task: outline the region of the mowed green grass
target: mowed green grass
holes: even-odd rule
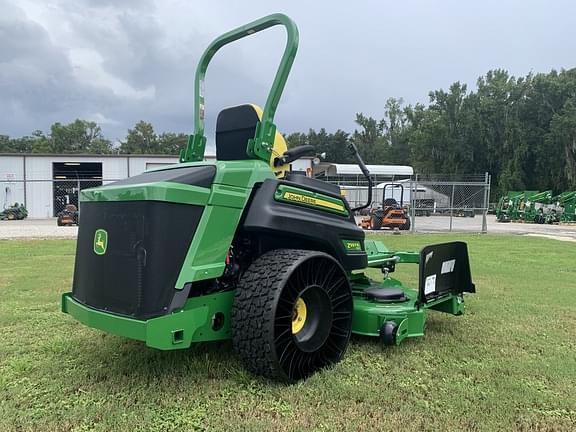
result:
[[[58,240],[0,241],[0,431],[24,430],[175,431],[207,430],[222,431],[244,430],[281,431],[318,430],[332,431],[397,430],[415,431],[490,430],[576,430],[576,243],[537,238],[505,236],[391,235],[381,236],[391,248],[416,250],[427,244],[462,238],[469,243],[473,276],[478,293],[467,297],[467,314],[459,317],[430,312],[425,337],[407,341],[398,347],[384,349],[376,339],[353,337],[343,362],[291,387],[246,374],[228,343],[201,344],[185,351],[165,352],[152,350],[140,343],[86,328],[59,311],[60,294],[71,287],[75,242]],[[416,265],[397,271],[397,277],[416,284]]]

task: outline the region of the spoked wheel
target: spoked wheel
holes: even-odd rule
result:
[[[232,314],[233,345],[248,369],[254,373],[277,379],[296,381],[307,377],[319,370],[338,362],[344,353],[350,339],[353,306],[351,290],[345,273],[337,261],[325,253],[313,251],[283,249],[268,252],[255,260],[242,277],[237,289]]]

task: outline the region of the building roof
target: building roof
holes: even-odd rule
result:
[[[14,153],[6,152],[4,153],[0,152],[0,157],[4,156],[13,157],[11,156],[43,157],[97,157],[101,158],[116,157],[145,158],[179,158],[179,155],[157,154],[127,154],[121,153],[99,154],[73,153]],[[204,156],[205,159],[215,159],[217,154],[210,154],[206,153]],[[304,156],[299,159],[313,159],[313,156]]]
[[[149,158],[171,158],[169,159],[179,158],[179,155],[159,154],[130,154],[118,153],[102,154],[92,153],[94,154],[86,153],[1,153],[0,151],[0,156],[13,156],[40,157],[87,157],[108,158],[112,157]],[[208,158],[216,157],[213,155],[206,155],[207,159]]]
[[[410,176],[414,174],[413,168],[411,166],[393,165],[367,165],[370,174],[377,175],[400,176]],[[328,171],[328,175],[363,175],[358,165],[354,164],[328,164],[326,171]]]

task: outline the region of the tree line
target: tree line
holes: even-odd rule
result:
[[[47,134],[39,130],[34,131],[31,135],[18,138],[11,138],[6,135],[0,135],[0,152],[26,153],[95,154],[109,154],[113,153],[128,154],[165,154],[178,155],[180,151],[187,143],[188,134],[167,132],[159,134],[155,132],[152,124],[144,121],[139,121],[133,128],[129,129],[125,139],[115,144],[104,137],[101,127],[95,122],[78,119],[68,124],[54,123]]]
[[[495,193],[510,190],[542,190],[551,189],[557,192],[576,189],[576,69],[555,71],[545,74],[532,74],[517,78],[500,69],[489,72],[478,79],[476,91],[468,91],[467,86],[456,81],[446,90],[430,91],[428,104],[404,105],[402,99],[391,98],[385,102],[383,118],[377,119],[359,113],[356,117],[357,130],[350,134],[340,130],[329,134],[323,129],[288,135],[290,145],[311,144],[320,152],[327,152],[337,162],[353,162],[345,152],[343,144],[350,139],[355,143],[368,162],[375,164],[404,164],[413,166],[416,172],[424,174],[451,174],[458,175],[489,172],[492,176]]]
[[[556,192],[576,189],[576,69],[533,74],[517,78],[502,69],[490,71],[478,79],[476,91],[469,91],[464,83],[455,82],[446,90],[436,90],[429,93],[429,102],[425,104],[405,105],[402,99],[390,98],[384,104],[382,118],[378,119],[358,113],[355,120],[357,127],[352,133],[341,130],[327,132],[324,128],[288,134],[286,138],[290,147],[310,143],[318,153],[327,152],[327,160],[339,163],[354,163],[346,148],[346,144],[351,141],[355,143],[366,161],[371,164],[400,164],[413,166],[416,172],[423,174],[446,174],[459,175],[489,172],[493,180],[493,192],[503,192],[509,190],[542,190],[551,189]],[[106,139],[97,123],[81,120],[65,125],[56,122],[47,134],[37,130],[30,136],[15,138],[0,135],[0,152],[109,153],[140,153],[175,154],[188,142],[185,134],[165,133],[157,134],[150,123],[141,121],[128,131],[126,138],[116,146]]]

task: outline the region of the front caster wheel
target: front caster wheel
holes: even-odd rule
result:
[[[395,321],[386,321],[380,329],[380,338],[382,342],[385,346],[389,346],[396,345],[396,338],[398,326]]]
[[[308,377],[317,371],[340,361],[347,347],[351,332],[353,304],[350,286],[344,270],[334,258],[322,252],[287,249],[281,249],[268,252],[255,260],[243,275],[237,287],[232,313],[233,346],[247,369],[256,374],[292,382]]]

